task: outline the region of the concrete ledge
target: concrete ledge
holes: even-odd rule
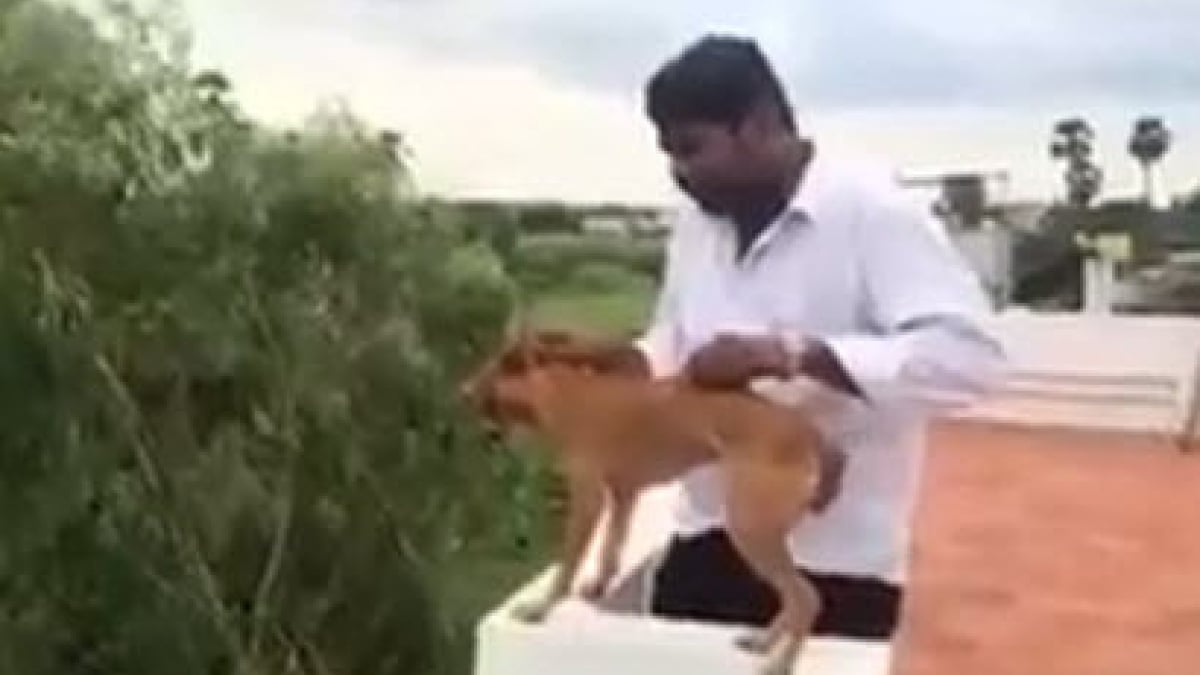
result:
[[[744,628],[661,620],[647,615],[653,575],[673,527],[673,507],[677,494],[677,486],[650,489],[638,500],[615,587],[600,607],[574,599],[566,601],[542,625],[527,625],[510,619],[512,606],[544,588],[550,579],[550,569],[518,590],[501,605],[482,619],[478,626],[475,675],[721,675],[750,675],[756,672],[758,659],[735,648],[733,641]],[[891,644],[813,639],[801,656],[794,675],[889,675],[892,656]],[[580,577],[586,579],[595,568],[597,552],[594,541]]]
[[[758,671],[759,659],[734,647],[733,641],[743,628],[658,620],[638,613],[601,610],[576,600],[565,602],[544,624],[535,626],[518,623],[508,617],[513,604],[541,589],[549,579],[549,570],[480,622],[478,630],[475,675],[666,675],[700,673],[707,675],[753,675]],[[889,644],[813,638],[808,643],[797,664],[795,675],[889,675],[893,653]]]

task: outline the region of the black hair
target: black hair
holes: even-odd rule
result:
[[[720,35],[708,35],[691,44],[680,54],[667,62],[652,76],[646,87],[646,113],[659,128],[671,123],[702,122],[735,126],[757,107],[766,104],[776,108],[789,129],[795,130],[793,113],[783,88],[768,60],[754,40]]]

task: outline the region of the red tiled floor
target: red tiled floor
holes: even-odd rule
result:
[[[1200,672],[1200,490],[1200,453],[1184,455],[1164,444],[1146,440],[1083,433],[1026,431],[979,426],[951,426],[935,431],[918,522],[914,572],[900,652],[899,675],[1192,675]]]

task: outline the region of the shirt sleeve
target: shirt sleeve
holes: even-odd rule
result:
[[[682,240],[677,224],[670,234],[664,254],[662,279],[649,326],[634,343],[647,361],[652,377],[664,377],[676,374],[680,367],[679,313],[678,309],[680,256],[676,253]]]
[[[866,297],[866,310],[872,330],[830,336],[825,341],[871,405],[917,406],[933,413],[968,407],[994,390],[1003,375],[1006,360],[1000,343],[989,333],[987,317],[992,312],[981,285],[952,243],[937,236],[936,222],[897,191],[883,191],[862,203],[854,244]]]

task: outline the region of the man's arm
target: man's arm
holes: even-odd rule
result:
[[[681,266],[687,258],[680,251],[685,245],[688,225],[685,218],[677,217],[670,230],[664,250],[660,285],[648,327],[633,343],[641,359],[645,374],[653,378],[675,375],[679,368],[680,346],[678,301],[680,289]]]
[[[660,377],[672,374],[675,369],[675,361],[679,348],[675,302],[676,290],[671,280],[674,275],[663,273],[664,282],[659,291],[651,321],[646,330],[632,342],[632,346],[640,360],[641,373],[649,377]]]
[[[1005,362],[1001,346],[988,332],[984,322],[991,309],[978,280],[953,246],[938,239],[925,213],[899,195],[881,190],[876,199],[865,200],[855,242],[858,249],[870,316],[877,327],[874,331],[830,336],[812,347],[814,368],[842,373],[871,404],[897,404],[936,410],[952,409],[972,404],[998,384]]]

